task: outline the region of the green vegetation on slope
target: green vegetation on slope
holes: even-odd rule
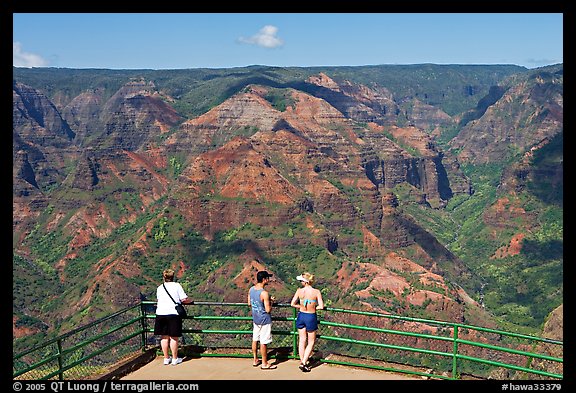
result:
[[[151,297],[164,267],[185,265],[185,272],[181,280],[187,291],[196,292],[205,285],[205,277],[225,265],[237,272],[241,255],[250,250],[256,250],[284,281],[291,282],[296,273],[310,269],[320,277],[333,278],[343,263],[363,254],[362,235],[358,228],[341,228],[337,230],[342,246],[332,255],[306,226],[301,216],[275,227],[264,227],[249,223],[217,233],[210,241],[200,235],[174,207],[167,207],[163,198],[145,208],[136,191],[138,186],[127,179],[120,184],[110,184],[90,192],[53,187],[44,191],[66,207],[58,225],[47,226],[49,221],[55,222],[54,206],[49,206],[38,219],[34,230],[22,245],[28,252],[13,257],[14,276],[23,279],[13,283],[16,310],[31,309],[30,315],[20,314],[19,326],[45,329],[34,315],[33,299],[42,297],[37,307],[54,312],[61,306],[76,300],[88,290],[87,282],[64,285],[58,281],[57,269],[61,268],[67,277],[83,277],[84,281],[92,280],[96,274],[90,271],[103,259],[125,256],[142,269],[142,275],[122,279]],[[515,217],[505,226],[495,226],[485,214],[501,196],[499,189],[504,170],[511,162],[488,166],[462,166],[476,190],[472,196],[457,196],[449,201],[446,209],[434,209],[411,203],[409,185],[400,185],[394,190],[400,197],[403,212],[412,217],[458,257],[482,279],[483,285],[470,284],[466,290],[510,328],[539,328],[548,312],[562,302],[563,252],[562,182],[561,177],[563,139],[561,134],[535,153],[531,163],[536,175],[527,179],[526,188],[509,198],[527,211],[526,217]],[[86,89],[104,88],[104,100],[133,77],[153,81],[157,90],[175,99],[170,103],[182,116],[190,118],[203,113],[250,84],[264,84],[271,87],[266,99],[281,112],[292,105],[288,88],[301,86],[305,78],[322,70],[338,81],[346,79],[370,86],[375,83],[390,90],[398,99],[415,98],[439,107],[451,115],[475,108],[482,112],[490,101],[478,102],[480,97],[495,97],[490,87],[506,76],[516,72],[524,73],[525,69],[513,66],[452,66],[415,65],[409,66],[327,67],[302,68],[248,67],[231,70],[119,70],[14,69],[14,78],[41,90],[62,106]],[[90,245],[68,250],[70,236],[64,226],[80,205],[101,201],[114,226],[103,220],[96,229],[107,234],[99,238],[95,234]],[[344,194],[361,215],[371,207],[355,187],[345,186],[336,178],[327,179]],[[94,317],[107,314],[106,305],[94,304],[83,309],[67,321],[55,321],[56,328],[67,329],[81,321],[88,315]],[[526,228],[521,254],[492,258],[496,250],[510,243],[511,238]],[[359,308],[361,304],[353,294],[344,294],[328,287],[327,297],[340,305]],[[177,154],[169,157],[165,174],[175,180],[182,172],[186,156]],[[254,126],[230,131],[236,135],[249,136],[258,131]],[[441,137],[446,144],[458,131],[458,126],[444,132]],[[260,249],[261,239],[283,245],[275,249]],[[69,250],[78,254],[65,264],[57,266]],[[342,218],[328,212],[324,217],[327,223],[336,222]],[[220,194],[204,198],[206,203],[224,199]],[[149,249],[131,246],[142,238]],[[426,316],[422,308],[413,308],[414,315]],[[25,287],[31,287],[31,297],[23,296]],[[222,300],[222,294],[212,294],[212,300]],[[43,289],[51,294],[50,299],[42,296]],[[400,307],[392,301],[386,307]],[[100,296],[94,302],[104,302]]]
[[[526,217],[519,221],[509,220],[505,226],[495,226],[486,220],[486,212],[502,195],[498,194],[498,185],[505,165],[490,165],[480,166],[463,165],[465,172],[472,180],[475,190],[471,197],[460,196],[451,201],[444,210],[431,209],[403,200],[402,208],[443,243],[483,280],[483,285],[477,288],[465,287],[478,301],[482,301],[487,310],[499,318],[503,326],[509,329],[540,328],[549,312],[563,302],[563,225],[562,208],[546,204],[538,194],[530,192],[538,186],[533,186],[515,196],[506,195],[527,211]],[[512,237],[520,233],[525,233],[520,254],[494,258],[495,251],[511,242]],[[404,194],[400,192],[400,200]]]

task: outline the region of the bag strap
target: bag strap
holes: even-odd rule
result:
[[[163,286],[165,290],[171,299],[175,304],[180,304],[182,303],[178,303],[175,301],[174,300],[165,286],[164,282],[163,285]]]

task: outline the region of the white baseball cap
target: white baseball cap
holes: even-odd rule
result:
[[[305,282],[308,283],[309,281],[309,280],[305,278],[301,275],[299,275],[295,278],[299,281]]]

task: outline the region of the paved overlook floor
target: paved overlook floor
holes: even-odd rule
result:
[[[382,371],[327,364],[323,363],[313,368],[311,372],[307,373],[302,372],[298,367],[299,361],[291,359],[272,359],[271,363],[278,367],[273,370],[262,370],[258,367],[252,367],[252,358],[216,358],[212,357],[194,358],[184,358],[183,363],[175,366],[163,364],[163,357],[159,356],[140,368],[121,378],[121,380],[167,380],[285,380],[422,380],[422,378],[413,376],[393,373]]]

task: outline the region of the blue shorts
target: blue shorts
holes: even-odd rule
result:
[[[306,328],[307,331],[310,332],[316,331],[318,328],[318,322],[316,313],[310,313],[298,312],[296,322],[296,327],[299,329]]]

